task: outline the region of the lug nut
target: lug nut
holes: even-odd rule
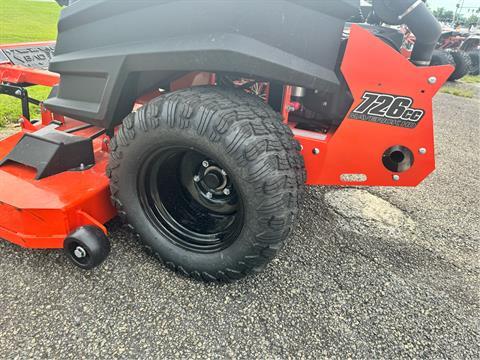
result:
[[[226,171],[222,169],[221,172],[221,173],[223,176],[227,176],[227,175]]]
[[[213,197],[212,193],[211,192],[207,192],[206,195],[206,196],[208,199],[212,199]]]
[[[226,188],[223,190],[224,195],[228,195],[227,196],[231,194],[231,193],[230,189]]]
[[[206,168],[208,168],[210,164],[209,163],[209,162],[205,160],[205,161],[202,162],[202,166]]]
[[[201,181],[199,180],[201,180],[199,175],[195,175],[193,179],[195,183],[196,182],[197,183]]]

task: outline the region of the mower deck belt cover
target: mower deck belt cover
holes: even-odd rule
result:
[[[40,179],[74,169],[83,168],[94,165],[95,162],[92,143],[91,139],[77,136],[55,130],[49,127],[33,133],[26,133],[17,144],[14,148],[4,159],[0,161],[0,166],[10,161],[35,168],[37,171],[36,180]]]

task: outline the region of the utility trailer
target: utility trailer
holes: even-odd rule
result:
[[[0,237],[23,247],[39,249],[64,249],[71,262],[83,269],[92,269],[103,262],[111,249],[105,224],[118,215],[148,250],[156,255],[166,266],[182,274],[202,281],[231,281],[261,270],[279,252],[297,221],[305,186],[417,186],[435,169],[432,98],[452,73],[452,66],[428,67],[441,28],[421,0],[374,0],[374,14],[388,24],[406,23],[417,38],[410,60],[399,53],[398,34],[380,25],[346,24],[351,17],[357,15],[361,4],[356,0],[322,2],[305,0],[251,1],[147,1],[64,1],[57,43],[0,45],[0,93],[16,97],[22,102],[21,131],[0,142]],[[51,96],[43,103],[29,97],[28,88],[32,85],[52,86]],[[41,119],[31,119],[28,105],[33,103],[41,108]]]

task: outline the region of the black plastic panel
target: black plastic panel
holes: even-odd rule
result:
[[[5,63],[9,63],[10,61],[7,56],[2,52],[4,51],[0,49],[0,64]]]
[[[27,46],[17,47],[9,49],[4,49],[0,50],[14,65],[18,65],[30,68],[34,68],[47,70],[49,66],[50,60],[52,59],[55,49],[55,45],[50,45],[46,46]],[[0,54],[0,62],[2,56]]]
[[[110,0],[87,1],[81,0],[62,10],[56,53],[49,69],[62,75],[57,94],[46,101],[46,106],[56,112],[77,118],[102,127],[110,127],[119,123],[129,113],[136,98],[152,88],[168,86],[170,81],[190,71],[226,72],[264,78],[282,83],[336,92],[340,85],[335,69],[345,21],[358,12],[359,0],[319,1],[315,0],[237,1],[200,0],[192,1],[176,0],[136,1]]]
[[[11,152],[5,158],[0,161],[0,166],[10,162],[14,162],[28,166],[37,169],[37,174],[36,179],[38,180],[70,170],[80,168],[82,165],[86,168],[95,164],[95,161],[92,142],[91,138],[85,138],[54,130],[53,128],[45,128],[35,133],[26,133],[20,140]]]

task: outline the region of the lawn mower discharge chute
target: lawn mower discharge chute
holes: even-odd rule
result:
[[[54,54],[50,43],[5,45],[0,47],[0,92],[22,100],[21,132],[0,142],[0,237],[26,248],[62,248],[76,265],[85,269],[96,267],[107,257],[110,247],[105,223],[118,215],[146,247],[174,271],[204,281],[231,281],[261,270],[281,249],[296,221],[306,185],[361,186],[416,186],[435,169],[432,98],[454,70],[450,66],[428,67],[440,33],[438,24],[422,1],[374,1],[375,15],[387,24],[407,24],[418,38],[410,61],[399,53],[403,38],[399,33],[383,26],[347,22],[359,14],[359,0],[327,1],[288,0],[276,1],[156,1],[134,2],[107,0],[93,2],[78,0],[63,9]],[[43,104],[27,96],[29,85],[52,85],[51,95]],[[28,103],[40,106],[41,120],[30,119]]]

